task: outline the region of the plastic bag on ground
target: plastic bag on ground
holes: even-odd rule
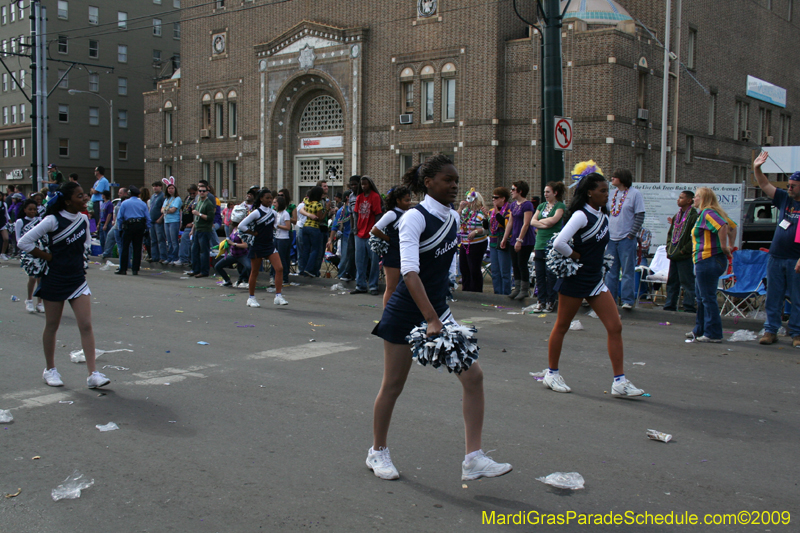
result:
[[[754,310],[747,314],[747,318],[759,320],[766,320],[766,312],[762,310],[758,311]]]
[[[585,329],[582,324],[579,320],[573,320],[570,325],[569,330],[576,331],[586,330]]]
[[[584,488],[584,478],[579,473],[575,472],[563,473],[565,472],[555,472],[545,477],[535,478],[538,480],[546,484],[562,489],[576,490]]]
[[[54,501],[58,501],[62,499],[78,499],[81,495],[81,491],[90,487],[94,484],[94,479],[89,480],[82,474],[75,470],[63,483],[52,490],[51,495]]]
[[[82,350],[75,350],[70,353],[70,358],[71,362],[76,363],[81,363],[86,361],[84,351]],[[133,352],[133,350],[127,349],[107,350],[95,349],[95,359],[99,358],[100,356],[108,353],[123,352]]]
[[[104,425],[96,425],[96,427],[99,431],[104,432],[111,431],[119,429],[119,427],[116,423],[112,421]]]
[[[523,312],[533,312],[535,307],[539,304],[532,304],[532,305],[525,307],[524,307],[520,310]]]
[[[742,329],[734,332],[728,340],[730,342],[736,342],[753,341],[759,339],[755,332],[746,329]]]
[[[105,271],[111,270],[113,268],[115,268],[119,266],[115,264],[109,260],[108,260],[104,266],[100,267],[99,271],[100,270]]]
[[[13,421],[13,417],[10,411],[8,410],[0,410],[0,423],[8,423]]]
[[[343,284],[339,283],[332,285],[330,289],[332,291],[346,291],[347,289]]]
[[[595,319],[599,318],[597,314],[596,314],[594,310],[590,310],[586,315],[590,317],[591,318],[595,318]]]

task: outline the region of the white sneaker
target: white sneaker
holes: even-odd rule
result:
[[[281,294],[275,296],[274,300],[274,304],[283,306],[288,305],[288,301],[285,300]]]
[[[462,462],[462,480],[466,481],[478,479],[482,477],[498,477],[504,475],[512,470],[512,465],[505,463],[498,463],[488,456],[481,450],[480,454],[473,458],[469,464]]]
[[[621,307],[624,309],[629,310],[633,308],[633,307],[631,304],[627,303],[623,303]]]
[[[707,343],[721,343],[723,339],[712,339],[704,335],[703,336],[697,337],[694,342]]]
[[[175,261],[168,264],[179,267],[182,266],[182,263],[178,260]]]
[[[261,307],[257,300],[254,298],[248,298],[247,302],[247,306],[250,307],[257,308]]]
[[[110,380],[103,374],[99,372],[95,371],[87,378],[87,387],[92,389],[104,386],[110,383]]]
[[[377,477],[387,480],[399,479],[399,473],[393,464],[390,457],[389,448],[384,448],[381,450],[376,451],[371,448],[368,451],[368,456],[366,460],[367,465]]]
[[[685,337],[688,339],[694,339],[695,337],[695,335],[693,331],[692,331],[685,333]]]
[[[571,388],[566,385],[562,376],[546,373],[544,378],[542,382],[546,386],[556,392],[568,393],[571,392]]]
[[[5,254],[0,254],[0,260],[7,261],[9,260],[9,256]]]
[[[531,310],[531,312],[536,312],[538,313],[543,311],[545,307],[545,306],[540,303],[536,303]]]
[[[57,387],[63,386],[63,382],[59,373],[55,367],[51,369],[45,369],[43,373],[43,380],[48,386]]]
[[[612,385],[612,395],[617,396],[626,396],[631,397],[636,396],[640,396],[644,394],[644,390],[636,388],[631,382],[627,380],[623,382],[614,382]]]
[[[40,303],[37,303],[35,308],[36,310],[36,312],[43,313],[45,312],[45,308],[43,304],[43,302],[38,302]]]
[[[27,312],[31,313],[35,313],[36,311],[34,305],[33,300],[25,300],[25,307]]]

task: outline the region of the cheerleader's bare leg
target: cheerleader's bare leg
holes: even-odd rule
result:
[[[33,292],[36,286],[38,279],[34,277],[30,277],[28,278],[27,287],[27,300],[32,300],[33,298]]]
[[[558,368],[564,338],[569,329],[571,323],[581,306],[583,298],[576,298],[559,294],[557,317],[548,342],[548,360],[549,368],[556,371]]]
[[[606,329],[608,337],[607,342],[608,353],[610,358],[615,376],[624,374],[623,365],[623,353],[622,326],[617,307],[610,292],[606,291],[597,296],[593,297],[587,299],[591,307],[596,313]]]
[[[85,357],[89,375],[96,371],[95,360],[95,341],[91,318],[91,300],[89,294],[85,294],[69,301],[76,319],[81,339],[81,343]]]
[[[55,354],[56,336],[62,316],[64,303],[63,301],[54,301],[44,300],[45,314],[45,326],[42,337],[43,341],[43,349],[46,361],[46,370],[55,368]]]
[[[0,253],[2,254],[6,254],[8,248],[9,242],[9,238],[8,231],[5,229],[1,230],[0,231],[0,237],[2,237],[2,248],[0,249]]]
[[[262,258],[251,258],[251,271],[249,281],[249,293],[250,297],[254,297],[257,282],[258,274],[260,270],[262,262]],[[276,287],[277,285],[277,279],[276,281]]]
[[[374,404],[373,427],[374,438],[373,443],[373,450],[380,450],[387,447],[387,437],[393,411],[396,402],[404,388],[412,362],[410,347],[406,344],[395,344],[384,340],[384,372],[381,387]]]
[[[465,426],[465,455],[481,449],[482,432],[484,417],[484,402],[483,371],[477,361],[472,364],[468,370],[463,372],[458,376],[463,388],[462,410]]]
[[[383,297],[383,307],[385,307],[393,293],[395,292],[400,279],[400,269],[398,268],[384,266],[384,268],[386,287]]]

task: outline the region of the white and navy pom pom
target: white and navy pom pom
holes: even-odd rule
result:
[[[47,262],[43,259],[37,258],[24,251],[21,255],[21,266],[30,277],[41,277],[46,275],[49,270]],[[43,247],[42,251],[48,252],[50,251]]]
[[[385,241],[374,235],[371,235],[368,241],[368,245],[373,252],[380,256],[383,256],[387,254],[389,250],[389,242]]]
[[[613,265],[615,260],[614,256],[610,254],[604,255],[602,270],[603,278],[605,278],[606,273],[611,269]]]
[[[550,270],[559,278],[565,278],[575,275],[582,265],[574,260],[559,253],[553,246],[554,241],[558,233],[556,233],[549,241],[546,250],[546,267]],[[568,244],[572,247],[573,243],[571,239]]]
[[[473,335],[477,330],[471,327],[463,326],[453,322],[445,322],[440,334],[434,337],[427,337],[427,324],[423,323],[412,330],[406,339],[411,345],[412,356],[420,365],[425,366],[429,364],[434,368],[445,367],[450,373],[454,372],[458,374],[469,369],[472,364],[478,357],[479,347]]]
[[[239,234],[239,236],[244,244],[245,243],[249,246],[253,246],[255,243],[255,235],[243,232]]]

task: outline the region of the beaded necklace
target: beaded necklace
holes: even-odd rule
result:
[[[621,212],[623,206],[626,199],[628,193],[630,189],[626,189],[623,193],[620,203],[618,207],[616,205],[617,200],[617,196],[619,192],[619,189],[617,189],[612,200],[611,216],[618,217]]]
[[[495,214],[500,214],[504,219],[506,214],[510,207],[510,205],[507,201],[500,210],[492,209],[490,213],[490,229],[491,235],[498,235],[500,225],[496,218]]]
[[[682,210],[677,213],[673,221],[674,226],[673,229],[672,239],[671,240],[673,245],[678,244],[679,241],[685,228],[685,223],[689,212],[691,208],[684,210]]]

